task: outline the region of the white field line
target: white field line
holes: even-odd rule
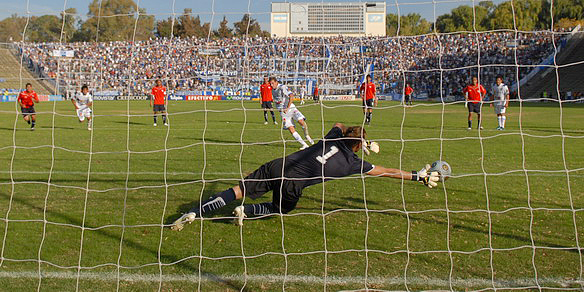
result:
[[[197,283],[199,279],[198,274],[186,275],[162,275],[158,274],[120,273],[120,280],[131,282],[161,282],[180,282]],[[244,277],[249,282],[274,283],[281,283],[284,279],[284,275],[265,274],[245,275],[217,275],[202,273],[200,280],[204,282],[225,281],[244,281]],[[495,280],[496,287],[504,288],[532,287],[535,283],[535,278],[516,278],[518,279]],[[449,285],[448,279],[419,277],[408,277],[408,285],[422,285],[436,287],[445,287]],[[575,279],[557,278],[538,278],[540,285],[569,288],[568,287],[582,284],[582,282]],[[326,284],[333,285],[340,285],[361,284],[365,282],[363,276],[336,276],[328,275]],[[492,285],[491,279],[471,278],[464,279],[456,278],[452,280],[453,286],[476,287],[486,287]],[[109,281],[117,281],[118,273],[96,272],[81,271],[80,278],[84,280]],[[305,284],[324,284],[323,277],[307,275],[286,275],[286,282]],[[373,285],[404,285],[404,278],[368,276],[367,283]],[[0,279],[24,279],[28,278],[39,279],[38,271],[29,271],[11,272],[5,271],[0,273]],[[77,272],[62,271],[60,272],[42,272],[42,279],[77,279]]]

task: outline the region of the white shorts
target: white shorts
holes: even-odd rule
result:
[[[506,107],[503,105],[499,105],[495,104],[494,107],[495,114],[505,114],[506,110]]]
[[[79,120],[80,121],[84,121],[86,117],[87,118],[91,118],[92,112],[91,108],[87,107],[79,109],[76,110],[77,116]]]
[[[284,113],[281,109],[280,113],[282,118],[282,124],[284,129],[287,129],[292,126],[295,126],[294,120],[298,121],[299,120],[305,120],[305,116],[295,107],[290,107],[286,113]]]

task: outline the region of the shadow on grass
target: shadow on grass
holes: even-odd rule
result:
[[[241,290],[241,285],[239,285],[233,281],[226,280],[215,274],[209,272],[201,271],[201,275],[212,281],[225,285],[232,289],[244,291],[250,291],[249,289],[245,288]],[[197,274],[199,271],[198,267],[192,265],[175,256],[169,255],[161,255],[161,258],[171,262],[176,263],[177,266],[190,271]],[[134,249],[148,252],[157,256],[159,251],[147,247],[135,241],[124,238],[124,244]],[[74,225],[81,226],[82,223],[73,217],[63,213],[48,209],[46,212],[51,215],[61,218]],[[46,210],[37,206],[18,196],[13,196],[12,200],[30,207],[43,212]],[[93,230],[101,235],[112,239],[119,240],[119,235],[113,234],[102,228]],[[0,191],[0,197],[7,199],[11,199],[8,195]],[[89,228],[92,226],[87,226],[85,227]]]

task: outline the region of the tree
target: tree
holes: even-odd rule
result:
[[[45,15],[38,17],[32,17],[31,19],[26,33],[29,41],[38,42],[56,42],[60,41],[61,34],[62,22],[57,16],[53,15]]]
[[[489,29],[514,29],[514,25],[520,30],[532,30],[536,29],[539,22],[539,16],[541,13],[543,1],[539,0],[515,0],[512,2],[508,1],[500,4],[495,8],[491,15],[489,22]],[[515,17],[515,25],[514,22],[514,15]]]
[[[240,21],[234,23],[235,31],[235,36],[252,36],[250,37],[259,36],[269,36],[269,33],[265,31],[262,31],[261,27],[255,18],[251,18],[250,14],[245,13]]]
[[[23,40],[23,32],[25,27],[27,23],[27,17],[19,17],[15,14],[12,14],[10,17],[6,18],[0,22],[0,42],[14,42]]]
[[[430,32],[431,25],[426,19],[422,18],[420,14],[416,13],[410,13],[410,14],[399,17],[395,14],[390,14],[386,15],[386,31],[388,36],[396,36],[398,33],[398,18],[399,20],[399,35],[418,35],[425,34]]]
[[[77,14],[77,10],[74,8],[69,8],[62,12],[61,13],[61,18],[60,20],[63,25],[62,32],[62,37],[61,41],[63,42],[67,42],[73,39],[74,36],[77,30],[75,23],[79,21],[77,17],[75,15]]]
[[[462,5],[453,9],[450,14],[444,14],[437,18],[436,27],[439,32],[471,31],[483,31],[487,28],[489,17],[488,8],[480,5],[472,7],[467,5]]]
[[[171,37],[171,32],[173,37],[174,36],[178,36],[179,34],[179,21],[180,20],[169,17],[168,19],[158,21],[156,25],[156,32],[157,36],[162,37],[167,37],[167,38]]]
[[[224,16],[222,21],[220,22],[219,27],[215,32],[215,35],[220,38],[229,38],[233,36],[232,31],[233,30],[228,27],[228,22],[226,18],[226,16]]]
[[[138,8],[133,0],[93,0],[89,6],[88,19],[81,25],[82,35],[92,41],[137,40],[143,40],[151,37],[154,27],[154,17],[146,15],[146,10]]]
[[[199,16],[193,17],[192,14],[192,9],[188,8],[185,8],[183,14],[179,18],[178,35],[182,37],[207,37],[209,33],[210,29],[210,23],[206,23],[201,26],[201,21]]]

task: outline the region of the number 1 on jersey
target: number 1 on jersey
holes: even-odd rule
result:
[[[338,152],[339,150],[336,146],[332,146],[329,152],[328,152],[322,156],[317,156],[316,159],[318,161],[322,164],[326,164],[327,160]]]

